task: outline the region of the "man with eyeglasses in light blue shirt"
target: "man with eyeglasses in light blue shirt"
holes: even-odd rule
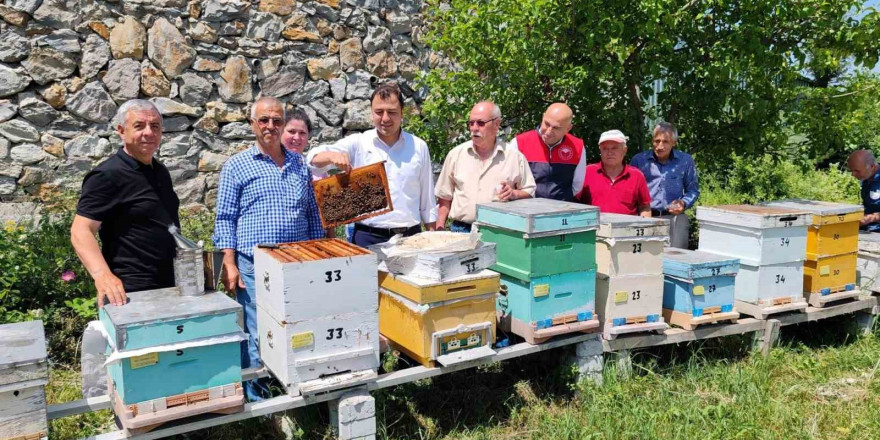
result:
[[[249,148],[231,157],[224,165],[220,175],[213,240],[216,247],[224,252],[222,279],[225,287],[243,307],[245,328],[249,339],[242,343],[242,368],[256,368],[262,364],[258,351],[253,253],[257,244],[274,244],[323,238],[324,234],[311,181],[311,175],[300,154],[285,149],[280,142],[285,122],[284,104],[274,97],[261,97],[252,106],[250,121],[256,140]],[[264,379],[255,379],[245,382],[245,392],[249,401],[258,401],[268,397],[268,389]]]
[[[670,220],[670,247],[688,249],[689,233],[689,219],[684,212],[693,206],[699,197],[698,178],[693,158],[688,154],[674,148],[678,139],[678,131],[672,123],[661,122],[653,129],[653,150],[637,153],[632,159],[630,164],[640,170],[645,176],[651,198],[652,217],[664,218]]]

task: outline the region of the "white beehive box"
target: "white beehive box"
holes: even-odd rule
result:
[[[425,252],[413,255],[385,257],[382,253],[384,248],[380,245],[370,248],[376,252],[380,260],[384,261],[387,271],[395,274],[410,276],[430,281],[443,282],[459,277],[476,273],[488,268],[496,263],[496,244],[479,242],[475,249],[453,252],[438,253],[430,252]]]
[[[697,208],[697,218],[700,222],[699,250],[748,260],[747,264],[760,265],[804,261],[807,241],[807,226],[812,222],[812,215],[795,209],[747,205],[724,205],[720,206]]]
[[[256,248],[254,253],[255,279],[257,304],[278,322],[293,322],[354,312],[361,312],[378,309],[378,291],[377,258],[374,253],[339,239],[322,239]]]
[[[654,274],[616,276],[597,275],[596,298],[597,313],[603,326],[606,340],[617,334],[638,331],[653,331],[667,328],[662,315],[664,274]]]
[[[347,384],[364,379],[375,379],[379,361],[379,339],[378,308],[358,312],[354,311],[304,320],[283,323],[276,320],[258,303],[257,310],[260,350],[262,361],[291,395],[309,394],[314,391],[323,391],[341,384]],[[335,375],[341,375],[336,384]]]
[[[656,219],[627,215],[608,213],[600,214],[596,243],[597,273],[614,276],[631,275],[662,274],[662,254],[668,240],[669,230],[669,221],[665,219]]]
[[[9,439],[46,439],[48,431],[46,405],[45,386],[48,382],[48,371],[47,354],[43,324],[39,321],[0,325],[0,438]]]
[[[378,290],[377,257],[371,252],[338,239],[322,239],[258,248],[255,253],[255,273],[257,288],[257,317],[261,358],[266,366],[282,383],[291,395],[310,394],[375,379],[379,361]]]

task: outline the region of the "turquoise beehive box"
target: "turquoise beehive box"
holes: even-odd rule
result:
[[[533,278],[569,272],[587,271],[596,268],[595,240],[599,214],[598,207],[549,199],[522,199],[510,202],[495,202],[478,205],[477,222],[483,241],[496,243],[497,263],[490,268],[500,273],[526,281]]]
[[[663,314],[668,322],[689,329],[697,325],[727,320],[735,320],[738,316],[734,309],[735,279],[740,266],[738,259],[706,252],[667,248],[663,255],[664,288],[663,297]]]
[[[241,382],[240,343],[244,337],[242,330],[242,310],[239,304],[222,293],[216,292],[200,296],[179,296],[176,288],[128,293],[128,304],[121,306],[106,305],[99,311],[99,317],[110,338],[110,359],[117,359],[108,365],[108,374],[116,393],[123,404],[127,405],[224,386]]]

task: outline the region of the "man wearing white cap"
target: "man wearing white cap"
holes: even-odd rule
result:
[[[616,213],[651,217],[650,198],[646,181],[644,176],[637,168],[624,164],[623,160],[626,154],[627,148],[626,142],[628,139],[619,129],[603,132],[599,139],[600,163],[587,165],[583,189],[577,194],[576,199],[584,203],[594,205],[600,208],[600,213]]]

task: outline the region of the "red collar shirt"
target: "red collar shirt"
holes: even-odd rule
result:
[[[626,164],[621,173],[613,180],[606,175],[600,163],[587,165],[583,187],[575,198],[581,202],[599,207],[601,213],[614,213],[634,215],[638,215],[638,207],[650,205],[651,200],[644,175],[635,167]]]

